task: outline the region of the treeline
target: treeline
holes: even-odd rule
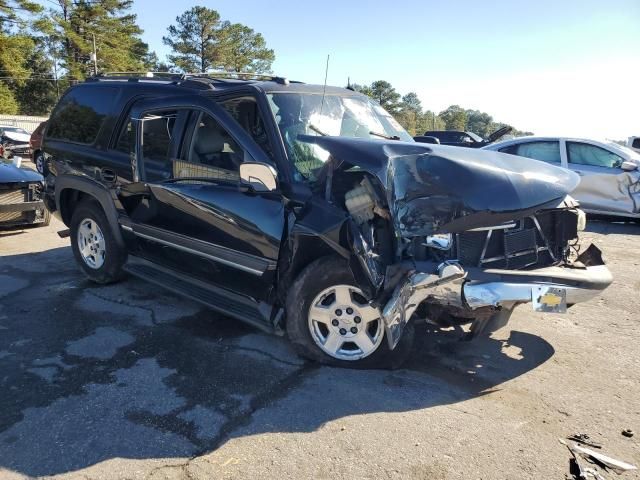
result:
[[[133,0],[48,0],[46,8],[30,0],[0,0],[0,114],[47,115],[66,87],[97,72],[129,72],[150,71],[173,72],[204,72],[211,69],[250,72],[269,72],[275,57],[273,50],[269,49],[263,36],[245,25],[223,20],[217,11],[202,7],[194,7],[176,18],[163,40],[172,50],[167,62],[160,61],[157,55],[141,38],[143,32],[131,10]]]
[[[500,128],[508,124],[494,121],[490,114],[477,110],[465,109],[457,105],[450,106],[445,110],[439,113],[423,108],[421,101],[416,93],[412,91],[402,96],[388,81],[380,80],[367,85],[352,84],[347,87],[365,94],[374,99],[395,117],[398,122],[412,135],[421,135],[430,130],[447,130],[470,131],[484,138]],[[517,136],[532,135],[532,132],[521,131],[514,128],[512,135]]]

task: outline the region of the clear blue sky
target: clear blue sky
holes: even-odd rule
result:
[[[134,9],[144,33],[143,38],[162,58],[168,51],[161,41],[167,27],[181,13],[196,4],[218,10],[223,19],[246,24],[263,34],[268,44],[276,53],[275,72],[290,78],[315,83],[323,83],[326,55],[331,54],[329,84],[345,85],[349,76],[356,83],[367,83],[379,79],[389,80],[401,93],[417,91],[425,107],[439,111],[454,103],[490,112],[494,118],[534,132],[621,138],[640,132],[640,0],[551,0],[445,1],[412,0],[389,2],[350,0],[325,0],[321,2],[236,0],[200,1],[135,0]]]

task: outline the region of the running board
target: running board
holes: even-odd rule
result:
[[[268,333],[274,333],[274,329],[268,319],[272,309],[268,305],[259,303],[249,298],[221,288],[216,287],[196,279],[189,277],[174,270],[159,266],[144,259],[129,255],[129,260],[122,269],[134,276],[162,287],[172,292],[202,304],[211,309],[249,324]]]

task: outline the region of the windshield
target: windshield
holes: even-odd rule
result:
[[[314,181],[316,172],[329,159],[329,153],[317,145],[302,142],[298,139],[298,135],[321,135],[363,138],[380,140],[385,138],[413,142],[412,138],[393,117],[380,106],[364,96],[325,95],[312,93],[307,94],[293,93],[274,93],[268,95],[270,105],[285,144],[289,158],[293,161],[299,175]]]

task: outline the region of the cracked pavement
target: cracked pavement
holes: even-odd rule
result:
[[[640,226],[595,221],[585,235],[602,248],[616,278],[615,284],[599,298],[571,309],[567,316],[533,314],[526,306],[518,309],[509,325],[489,338],[460,343],[458,331],[433,331],[421,325],[412,356],[403,369],[392,371],[354,371],[321,367],[298,358],[283,338],[269,336],[132,277],[116,285],[97,286],[84,279],[75,264],[68,242],[54,233],[64,227],[54,219],[50,227],[0,231],[0,479],[39,477],[103,479],[296,478],[413,478],[417,479],[508,478],[563,478],[568,471],[568,454],[556,438],[584,431],[604,445],[603,453],[640,465],[639,437],[626,438],[619,434],[625,427],[640,431],[639,317],[637,307]]]

